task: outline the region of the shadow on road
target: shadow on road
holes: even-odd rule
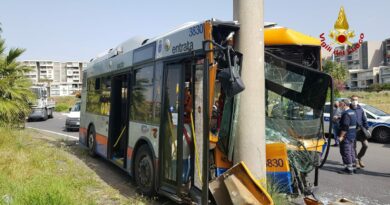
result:
[[[383,144],[383,147],[390,148],[390,143],[386,144]]]
[[[339,173],[343,168],[343,167],[342,163],[336,161],[328,160],[327,160],[326,164],[320,169],[332,172]],[[357,173],[355,174],[362,175],[367,175],[381,177],[390,177],[390,173],[386,173],[370,171],[365,169],[357,169]],[[336,165],[338,166],[333,166]]]

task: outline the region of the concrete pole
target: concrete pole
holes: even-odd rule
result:
[[[246,88],[241,94],[240,100],[238,122],[238,128],[234,151],[234,163],[243,161],[251,171],[254,177],[264,185],[266,182],[266,157],[265,134],[265,86],[264,63],[264,39],[263,0],[233,0],[233,12],[234,20],[238,20],[240,27],[236,40],[236,49],[243,53],[243,58],[241,76]]]

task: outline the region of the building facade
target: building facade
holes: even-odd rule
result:
[[[345,46],[337,47],[336,50],[344,50],[346,54],[340,56],[330,55],[326,56],[326,60],[333,60],[334,62],[338,62],[344,65],[348,70],[349,74],[349,78],[347,84],[352,89],[362,89],[366,88],[372,84],[379,83],[390,83],[390,38],[382,42],[378,41],[366,41],[362,43],[359,49],[353,52],[348,53],[348,50],[355,47],[356,43],[351,46]]]
[[[389,66],[390,66],[390,38],[389,38],[385,40],[384,39],[382,46],[383,49],[383,53],[384,65]]]
[[[359,49],[353,52],[348,53],[348,50],[356,46],[356,43],[351,46],[346,46],[338,47],[335,49],[345,51],[346,55],[339,56],[335,56],[334,59],[337,62],[339,62],[346,66],[347,70],[364,70],[371,69],[374,67],[380,66],[383,62],[383,54],[381,49],[382,45],[382,42],[368,41],[364,41],[361,45]]]
[[[47,61],[42,61],[29,60],[25,61],[22,61],[22,64],[31,68],[33,70],[26,74],[27,77],[30,78],[34,85],[45,85],[50,88],[49,91],[51,96],[61,96],[74,95],[76,92],[81,90],[82,84],[82,71],[88,64],[84,62],[69,62]]]

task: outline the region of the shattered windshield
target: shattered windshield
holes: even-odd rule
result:
[[[271,129],[276,130],[280,132],[285,133],[290,137],[298,139],[307,139],[316,138],[320,130],[321,116],[321,110],[315,110],[307,106],[301,104],[293,100],[283,97],[272,91],[268,89],[267,93],[266,122],[266,126]]]
[[[317,142],[322,138],[321,128],[322,112],[326,99],[327,92],[331,79],[328,75],[310,68],[283,59],[266,52],[265,59],[266,95],[266,139],[267,143],[286,143],[288,150],[288,157],[290,165],[294,167],[301,172],[308,173],[313,169],[316,161],[314,152],[309,152],[305,144],[305,140],[313,140]]]
[[[297,139],[311,139],[319,137],[322,111],[325,101],[326,92],[328,85],[324,79],[321,79],[321,75],[315,72],[314,73],[302,66],[297,65],[271,55],[266,55],[265,71],[266,83],[266,124],[267,128],[280,132],[289,137]],[[318,98],[319,94],[324,96]]]

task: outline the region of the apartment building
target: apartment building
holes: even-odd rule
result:
[[[347,84],[352,89],[362,89],[366,88],[372,84],[377,83],[390,83],[390,38],[381,42],[379,41],[366,41],[362,43],[359,49],[353,52],[349,52],[347,51],[356,46],[356,43],[351,46],[341,46],[334,49],[341,50],[345,50],[346,55],[337,56],[333,55],[326,55],[324,59],[336,61],[342,63],[348,70],[349,74],[349,78]]]
[[[390,66],[381,66],[379,71],[378,74],[378,83],[382,84],[389,83],[390,83]]]
[[[31,71],[25,75],[31,79],[34,85],[45,85],[51,88],[49,90],[51,96],[63,96],[72,95],[76,92],[81,90],[82,84],[82,70],[88,65],[84,62],[68,62],[48,61],[50,60],[44,61],[28,60],[21,63],[32,68],[32,71]]]
[[[390,66],[390,38],[389,38],[385,40],[384,40],[382,44],[383,56],[384,61],[384,65]]]
[[[355,70],[370,69],[374,67],[380,66],[383,61],[383,54],[381,49],[382,45],[382,42],[370,41],[366,41],[361,44],[359,49],[353,52],[348,53],[348,51],[356,46],[356,43],[351,46],[344,46],[335,48],[338,50],[345,50],[346,55],[340,56],[335,56],[334,59],[337,62],[344,64],[348,70]]]

